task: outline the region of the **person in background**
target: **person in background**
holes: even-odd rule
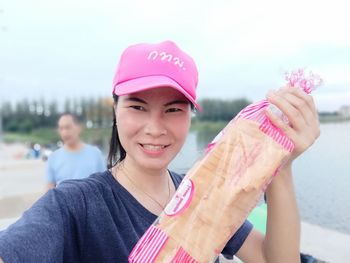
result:
[[[63,142],[63,146],[51,154],[48,159],[46,174],[46,178],[48,183],[47,188],[49,189],[53,188],[63,181],[69,179],[80,179],[85,178],[94,173],[103,171],[107,168],[102,153],[97,147],[84,143],[80,138],[82,127],[77,116],[72,113],[63,113],[58,120],[58,132]]]

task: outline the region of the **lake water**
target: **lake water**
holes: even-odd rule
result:
[[[302,220],[308,222],[350,234],[350,122],[343,123],[330,123],[321,125],[321,135],[317,141],[312,147],[296,160],[293,169],[298,203]],[[185,173],[195,162],[202,154],[204,148],[215,136],[217,132],[191,132],[182,150],[177,157],[172,163],[170,168],[176,171]]]

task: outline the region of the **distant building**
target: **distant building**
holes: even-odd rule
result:
[[[346,106],[344,106],[340,107],[339,111],[339,115],[341,115],[343,117],[350,117],[350,105]]]

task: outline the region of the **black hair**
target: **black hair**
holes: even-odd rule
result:
[[[108,156],[107,161],[108,161],[107,165],[108,169],[112,168],[113,167],[117,164],[124,160],[126,156],[126,152],[122,145],[121,144],[118,133],[116,120],[115,107],[114,107],[117,103],[119,98],[117,95],[113,94],[114,103],[113,108],[113,116],[112,131]]]
[[[113,106],[113,115],[112,132],[111,136],[110,143],[109,151],[107,159],[107,165],[108,169],[110,169],[116,165],[124,160],[126,156],[126,152],[122,145],[120,141],[118,132],[117,127],[115,109],[115,105],[117,104],[118,100],[119,97],[117,95],[113,94],[114,105]],[[192,112],[193,111],[195,111],[195,107],[193,103],[190,104]]]
[[[70,116],[75,124],[81,124],[81,121],[79,117],[75,113],[69,112],[65,112],[61,114],[58,119],[59,119],[64,116]]]

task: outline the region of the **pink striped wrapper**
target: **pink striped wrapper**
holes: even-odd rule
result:
[[[135,263],[154,262],[192,263],[213,261],[228,241],[243,223],[260,198],[262,193],[277,173],[283,161],[293,150],[294,144],[284,133],[269,120],[265,114],[266,110],[270,105],[266,99],[246,107],[224,128],[208,146],[204,157],[195,164],[186,175],[174,196],[158,219],[145,233],[133,249],[129,257],[129,262]],[[322,82],[312,74],[310,78],[305,77],[303,70],[299,70],[286,75],[287,85],[303,89],[307,94]]]

